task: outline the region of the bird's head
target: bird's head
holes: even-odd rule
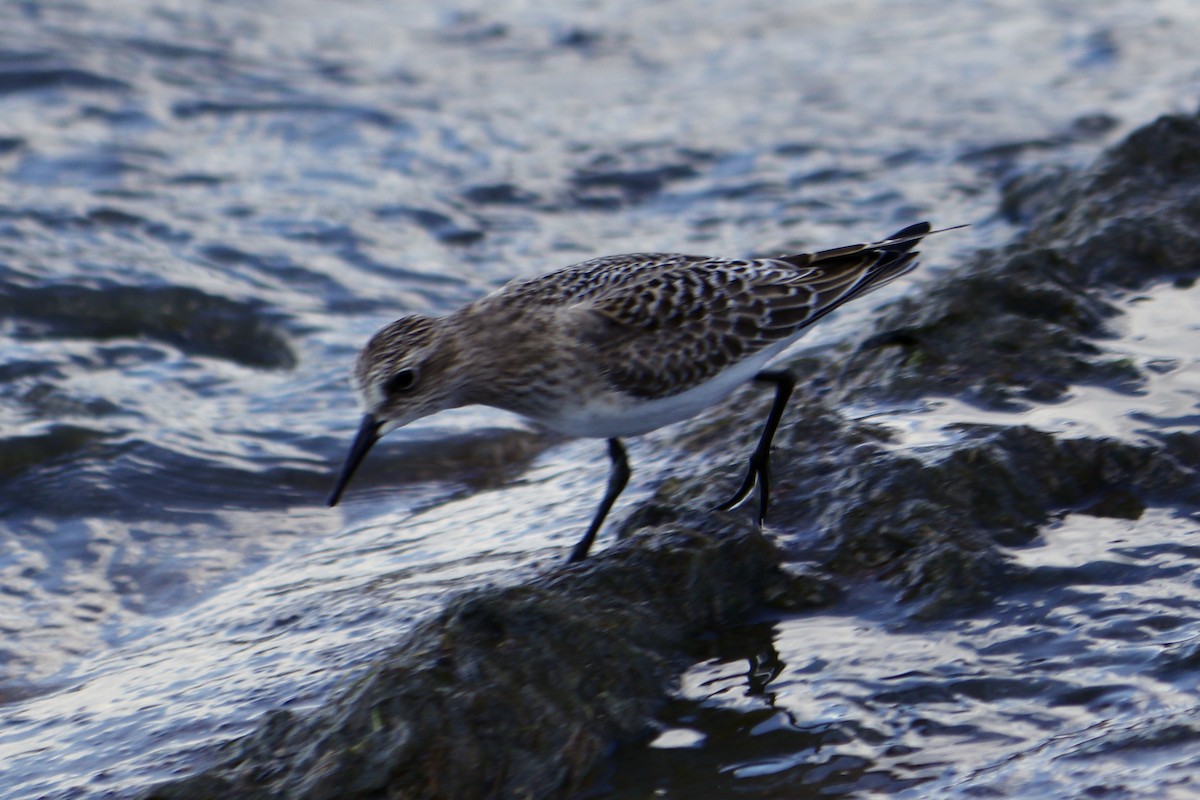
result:
[[[440,319],[418,315],[398,319],[377,332],[359,354],[354,373],[355,380],[365,411],[359,430],[329,498],[329,506],[335,505],[354,472],[375,442],[388,432],[416,420],[461,404],[456,397],[454,344]]]

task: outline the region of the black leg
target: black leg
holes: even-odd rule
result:
[[[619,439],[611,437],[608,441],[608,448],[611,461],[611,468],[607,490],[587,531],[572,551],[567,563],[582,561],[587,556],[595,537],[614,503],[625,487],[631,474],[623,445]]]
[[[794,389],[795,381],[791,374],[783,371],[762,371],[755,376],[754,381],[774,384],[776,388],[774,401],[760,440],[756,448],[750,457],[748,471],[742,484],[735,494],[726,502],[715,508],[720,511],[728,511],[743,502],[749,495],[757,483],[759,487],[759,525],[765,520],[769,499],[770,485],[769,466],[772,441],[790,396]]]

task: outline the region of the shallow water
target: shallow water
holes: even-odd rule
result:
[[[562,556],[587,521],[606,475],[602,445],[534,436],[512,417],[476,408],[439,416],[395,433],[375,451],[336,511],[322,503],[357,420],[346,373],[355,350],[375,328],[406,311],[444,311],[503,282],[603,253],[648,249],[738,255],[834,245],[876,237],[917,219],[976,225],[925,244],[927,274],[1011,233],[993,211],[1005,179],[1037,163],[1082,163],[1131,128],[1163,112],[1195,110],[1200,76],[1193,54],[1200,12],[1193,2],[864,2],[564,3],[547,12],[521,3],[406,7],[374,0],[338,4],[285,0],[258,4],[31,0],[0,5],[0,686],[0,793],[9,798],[120,795],[207,763],[207,747],[247,730],[266,710],[311,704],[452,592],[483,583],[515,581]],[[1068,516],[1013,556],[1058,576],[1047,587],[1017,587],[983,617],[920,627],[862,587],[832,613],[771,621],[721,640],[712,659],[691,670],[658,744],[617,764],[616,795],[700,796],[699,786],[755,796],[924,792],[1072,796],[1091,785],[1156,796],[1185,796],[1197,751],[1187,649],[1196,637],[1189,515],[1155,508],[1135,524]],[[1090,387],[1019,418],[1047,430],[1135,437],[1196,425],[1197,290],[1162,287],[1125,299],[1108,348],[1154,367],[1142,395]],[[953,434],[949,422],[999,420],[952,400],[913,409],[865,409],[915,450]],[[636,479],[617,516],[681,463],[666,430],[631,444]],[[870,316],[870,303],[827,322],[805,345],[837,340]],[[921,274],[872,301],[920,288]]]
[[[684,678],[683,697],[666,717],[671,728],[640,761],[641,779],[620,787],[631,796],[651,796],[651,785],[667,789],[660,796],[828,796],[873,791],[906,797],[953,796],[1048,797],[1091,796],[1194,797],[1200,720],[1194,676],[1195,647],[1200,638],[1197,616],[1195,518],[1155,511],[1135,523],[1077,516],[1047,530],[1044,539],[1014,554],[1018,563],[1034,568],[1033,577],[982,616],[947,624],[894,626],[891,615],[872,604],[869,590],[844,612],[784,621],[760,632],[760,651],[701,663]]]

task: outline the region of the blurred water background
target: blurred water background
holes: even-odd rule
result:
[[[305,709],[458,588],[515,581],[563,557],[588,520],[607,474],[602,443],[548,439],[498,411],[465,408],[401,429],[378,447],[337,510],[322,502],[359,417],[347,375],[355,351],[377,327],[406,312],[443,312],[504,283],[597,255],[645,249],[740,256],[827,247],[878,237],[918,219],[975,227],[925,244],[926,276],[1012,234],[996,207],[1004,182],[1042,163],[1085,164],[1106,145],[1163,112],[1195,112],[1200,95],[1200,5],[1189,0],[715,1],[515,2],[2,0],[0,15],[0,792],[4,798],[121,797],[206,764],[213,745],[242,733],[271,708]],[[712,659],[690,670],[654,744],[619,759],[594,796],[679,798],[841,796],[1195,797],[1200,697],[1190,677],[1153,660],[1200,644],[1196,522],[1185,512],[1157,508],[1136,521],[1069,517],[1013,557],[1070,580],[1018,589],[979,617],[917,624],[869,585],[829,613],[766,622],[721,642]],[[1165,367],[1139,396],[1090,387],[1019,418],[1045,430],[1125,436],[1197,424],[1200,291],[1166,287],[1125,299],[1110,350]],[[915,409],[864,409],[914,449],[940,438],[950,422],[1015,420],[947,400]],[[702,456],[673,448],[670,429],[631,443],[635,480],[615,514]],[[872,314],[867,302],[811,333],[804,346],[837,340]],[[920,290],[922,273],[872,300]]]

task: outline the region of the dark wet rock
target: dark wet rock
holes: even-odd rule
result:
[[[839,368],[848,395],[896,399],[951,394],[985,406],[1013,408],[1060,398],[1071,384],[1090,383],[1133,386],[1140,378],[1132,363],[1107,355],[1096,341],[1108,335],[1106,320],[1116,313],[1104,295],[1061,274],[1066,268],[1060,254],[1050,250],[1008,252],[1007,256],[987,251],[952,279],[940,282],[917,298],[903,300],[884,317],[885,335],[870,341]],[[872,347],[881,344],[899,344],[902,350]]]
[[[1013,572],[1002,548],[1029,543],[1044,524],[1071,512],[1136,520],[1150,503],[1200,503],[1200,451],[1194,437],[1178,437],[1171,448],[1102,438],[1063,438],[1025,426],[958,425],[953,441],[915,451],[893,447],[885,430],[842,416],[818,396],[800,393],[794,399],[777,437],[773,460],[774,486],[769,528],[773,539],[789,547],[787,556],[816,561],[819,571],[846,584],[870,575],[896,588],[900,599],[914,601],[907,611],[917,617],[943,616],[986,605]],[[668,522],[680,506],[712,506],[734,485],[741,462],[735,458],[719,477],[704,475],[663,484],[653,501],[630,521]],[[745,431],[741,447],[748,453],[762,417],[753,408],[730,422],[699,431],[688,440],[695,446],[709,445],[721,428],[737,427]]]
[[[833,541],[834,556],[828,564],[834,571],[855,574],[881,566],[888,582],[900,589],[904,600],[921,600],[912,613],[922,616],[956,613],[989,600],[1009,568],[1000,548],[1028,543],[1053,518],[1074,512],[1136,519],[1149,501],[1200,503],[1200,483],[1195,464],[1181,464],[1159,448],[1097,438],[1065,439],[1026,427],[964,426],[964,440],[912,458],[884,452],[848,469],[817,523]]]
[[[880,341],[902,344],[903,353],[879,352],[851,359],[844,376],[851,395],[894,399],[946,394],[997,407],[1059,398],[1071,384],[1087,383],[1132,388],[1141,380],[1135,365],[1104,353],[1107,320],[1117,313],[1108,300],[1114,292],[1140,288],[1157,281],[1195,277],[1200,267],[1200,119],[1193,117],[1165,117],[1130,135],[1089,169],[1039,171],[1027,180],[1010,183],[1003,207],[1006,217],[1028,221],[1028,231],[1002,251],[985,251],[917,297],[902,299],[879,322],[887,336]]]
[[[295,365],[295,357],[283,331],[270,319],[261,305],[211,295],[190,287],[90,286],[71,285],[31,286],[0,284],[0,315],[17,320],[16,335],[29,336],[83,337],[103,340],[146,337],[168,343],[189,354],[221,358],[252,367],[287,369]]]
[[[285,711],[270,716],[256,733],[230,744],[219,768],[154,790],[146,798],[254,797],[259,798],[470,798],[570,796],[616,744],[643,741],[676,673],[694,660],[702,634],[747,615],[781,579],[773,548],[752,528],[706,517],[691,525],[673,523],[630,540],[579,567],[554,569],[522,586],[465,592],[308,719]]]
[[[1054,190],[1076,173],[1071,167],[1055,164],[1049,164],[1036,167],[1011,178],[1002,187],[1002,194],[999,215],[1014,225],[1027,225],[1035,219],[1046,214],[1058,200],[1053,194]]]
[[[856,350],[795,361],[792,370],[803,377],[775,442],[772,529],[792,555],[819,563],[829,574],[849,581],[874,576],[893,585],[915,615],[954,614],[989,601],[1013,574],[1002,548],[1028,542],[1048,521],[1072,513],[1136,520],[1149,505],[1200,505],[1200,446],[1193,435],[1175,434],[1138,444],[1100,438],[1070,438],[1024,427],[959,426],[949,442],[916,450],[891,446],[885,430],[847,418],[836,409],[845,401],[891,404],[945,394],[982,405],[1014,409],[1059,398],[1074,384],[1101,384],[1120,390],[1135,388],[1143,381],[1137,365],[1104,352],[1109,320],[1119,313],[1110,300],[1119,292],[1159,281],[1189,279],[1200,267],[1200,179],[1200,120],[1190,118],[1162,118],[1109,151],[1090,169],[1042,177],[1022,196],[1031,229],[1002,252],[983,252],[915,297],[896,302]],[[755,402],[748,411],[696,423],[686,440],[697,449],[729,452],[727,430],[741,430],[738,452],[749,452],[766,410]],[[661,521],[675,504],[717,500],[742,465],[734,458],[720,475],[665,483],[652,503]]]

